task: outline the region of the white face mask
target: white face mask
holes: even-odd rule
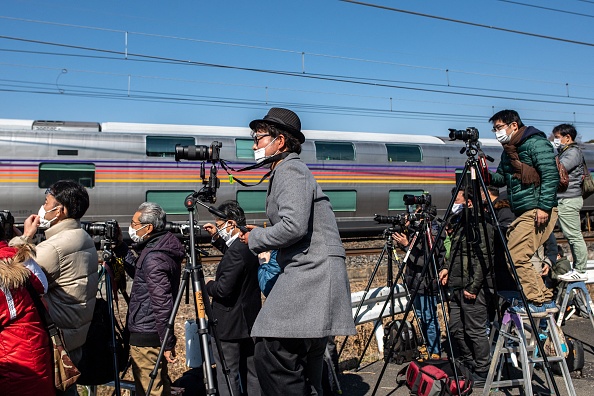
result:
[[[496,139],[502,144],[505,144],[509,142],[511,138],[511,134],[509,135],[507,134],[506,129],[502,129],[502,130],[495,132]]]
[[[131,227],[130,225],[128,231],[129,235],[133,242],[138,243],[142,241],[146,235],[140,236],[137,235],[137,231],[138,231],[148,226],[150,224],[146,224],[137,230]]]
[[[452,212],[453,214],[457,214],[461,212],[463,210],[464,206],[464,204],[456,203],[454,203],[452,207]]]
[[[226,242],[227,242],[231,239],[232,235],[232,230],[233,232],[234,226],[229,233],[226,229],[228,225],[228,222],[226,222],[224,226],[220,228],[217,232],[219,236],[220,237]]]
[[[42,228],[50,228],[52,224],[56,219],[57,221],[57,214],[53,219],[49,220],[48,221],[45,217],[46,214],[54,211],[58,209],[61,206],[57,206],[53,208],[48,211],[45,210],[44,205],[42,205],[39,210],[38,213],[39,219],[40,217],[40,222],[39,227]]]
[[[554,138],[553,142],[553,146],[556,148],[559,148],[561,144],[561,140],[558,138]]]
[[[260,163],[276,154],[278,150],[274,154],[270,156],[266,156],[265,151],[277,138],[276,136],[268,145],[267,145],[263,148],[258,149],[254,151],[254,155],[256,163]]]

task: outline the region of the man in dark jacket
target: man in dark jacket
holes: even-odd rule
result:
[[[512,110],[503,110],[490,117],[497,140],[504,146],[497,172],[492,174],[492,185],[499,187],[507,186],[508,198],[513,212],[517,217],[509,226],[507,234],[507,242],[510,254],[529,306],[525,308],[521,302],[514,309],[521,314],[525,314],[528,309],[534,314],[542,316],[549,312],[559,311],[552,299],[552,293],[546,286],[530,260],[538,248],[547,240],[553,229],[557,218],[557,202],[556,193],[559,182],[559,176],[553,147],[546,137],[544,133],[533,127],[525,127],[517,112]]]
[[[158,204],[146,202],[139,206],[130,223],[129,232],[131,238],[136,243],[130,251],[125,244],[120,244],[115,252],[119,255],[125,254],[125,270],[133,279],[127,318],[127,325],[130,332],[130,352],[132,360],[132,366],[136,389],[136,394],[145,395],[150,379],[149,375],[154,368],[173,308],[175,298],[179,288],[181,272],[181,263],[184,257],[184,246],[174,235],[164,230],[166,222],[166,213]],[[167,363],[175,363],[175,350],[176,338],[172,333],[165,346],[164,357],[166,361],[161,360],[158,372],[151,391],[151,396],[169,396],[171,392],[171,383],[168,376]]]
[[[225,215],[227,219],[215,218],[215,225],[208,223],[204,227],[213,238],[213,244],[224,254],[217,268],[215,278],[206,284],[207,293],[212,299],[212,313],[217,322],[216,330],[220,340],[226,362],[230,370],[230,378],[234,395],[260,395],[260,388],[254,365],[254,341],[250,336],[250,332],[261,307],[261,296],[258,280],[259,261],[257,256],[251,252],[247,245],[238,240],[239,226],[246,226],[245,213],[236,201],[228,201],[216,208]],[[219,396],[229,395],[219,354],[215,354]]]
[[[492,273],[493,253],[493,226],[479,217],[483,215],[475,213],[472,201],[473,195],[471,191],[467,191],[464,198],[464,191],[460,190],[455,200],[455,204],[462,205],[460,210],[453,214],[448,220],[452,228],[450,254],[439,274],[440,282],[450,290],[450,331],[458,351],[458,359],[469,368],[473,369],[477,381],[484,380],[487,376],[490,363],[490,346],[486,328],[489,316],[488,309],[493,298],[493,277]]]

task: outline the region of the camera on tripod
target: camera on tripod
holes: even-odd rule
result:
[[[103,223],[81,223],[81,228],[86,231],[89,235],[94,236],[99,236],[109,241],[115,241],[118,239],[119,231],[119,226],[116,220],[108,220]]]
[[[449,136],[450,140],[460,140],[473,142],[477,142],[479,138],[479,132],[477,128],[473,127],[469,127],[465,130],[447,129],[450,131]]]
[[[15,220],[13,216],[9,210],[0,210],[0,227],[2,228],[2,232],[3,238],[7,240],[11,239],[14,235],[13,234],[13,228]]]
[[[417,196],[411,194],[407,194],[403,195],[403,201],[405,205],[423,205],[430,206],[431,204],[431,195],[427,193],[424,193],[423,195]]]
[[[391,224],[391,226],[386,230],[390,233],[396,232],[401,233],[406,232],[407,228],[406,224],[408,220],[408,215],[404,214],[405,215],[384,216],[384,215],[375,214],[374,221],[380,224]]]
[[[220,160],[220,150],[222,146],[222,143],[217,141],[213,141],[210,146],[202,145],[193,145],[183,146],[178,144],[175,148],[175,160],[179,161],[183,159],[193,161],[208,161],[215,162]]]
[[[180,223],[166,222],[165,227],[165,231],[171,232],[175,234],[179,234],[183,237],[188,237],[190,232],[190,226],[188,222]],[[201,231],[200,227],[196,224],[193,224],[194,232],[199,234]]]

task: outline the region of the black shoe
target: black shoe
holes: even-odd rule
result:
[[[476,371],[472,373],[472,377],[474,385],[475,386],[480,387],[484,387],[488,375],[488,371]]]

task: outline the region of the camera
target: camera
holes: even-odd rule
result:
[[[119,226],[116,220],[108,220],[103,223],[81,223],[81,228],[85,230],[89,235],[96,236],[100,236],[110,241],[116,241],[118,238],[119,230]]]
[[[469,127],[465,130],[447,129],[450,131],[449,136],[449,140],[461,140],[466,141],[477,142],[479,138],[479,132],[477,128],[473,127]]]
[[[431,195],[426,193],[423,194],[419,196],[415,196],[411,194],[407,194],[403,195],[403,201],[405,205],[425,205],[430,206],[431,204]]]
[[[180,234],[185,237],[185,236],[189,236],[190,231],[190,227],[189,222],[181,223],[166,222],[165,227],[164,229],[175,234]],[[196,224],[194,224],[194,231],[196,234],[200,234],[201,230],[199,226]]]
[[[386,216],[375,214],[374,221],[380,224],[391,224],[391,227],[386,230],[390,234],[394,232],[402,233],[407,231],[406,223],[408,219],[408,215],[402,215]]]
[[[375,221],[380,224],[402,224],[406,223],[407,219],[407,217],[408,216],[404,215],[386,216],[375,214],[374,221]]]
[[[0,210],[0,240],[3,239],[9,240],[14,236],[13,234],[14,218],[9,210]]]
[[[175,160],[179,161],[183,159],[193,161],[208,161],[215,162],[220,160],[220,148],[222,147],[222,143],[217,141],[213,141],[210,146],[202,145],[193,145],[183,146],[178,144],[175,148]]]

